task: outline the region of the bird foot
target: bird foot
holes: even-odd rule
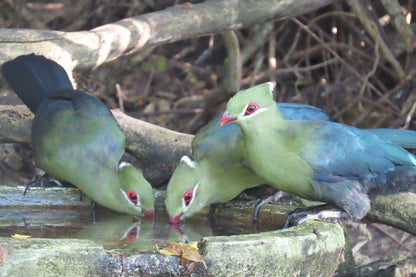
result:
[[[92,223],[96,223],[96,205],[95,201],[91,200],[90,208],[91,216],[91,221]]]
[[[278,202],[291,205],[294,203],[291,201],[285,203],[280,200],[285,197],[290,196],[291,195],[287,193],[282,191],[279,191],[274,194],[273,195],[261,200],[259,199],[251,201],[248,202],[254,202],[252,203],[248,203],[245,205],[251,205],[254,203],[256,203],[255,209],[252,221],[255,222],[258,220],[258,214],[260,210],[260,209],[264,204],[271,203],[276,203]]]
[[[26,194],[30,189],[30,188],[38,186],[43,187],[62,186],[61,182],[55,179],[54,179],[47,174],[45,173],[44,175],[36,177],[35,180],[32,181],[27,184],[24,192],[23,195],[27,195]],[[57,185],[53,185],[54,182]]]
[[[262,201],[262,199],[256,199],[248,201],[244,204],[243,208],[244,207],[245,208],[249,207],[253,205],[256,205],[256,207],[258,203]]]
[[[289,228],[290,227],[299,225],[309,220],[315,220],[333,223],[340,223],[344,220],[351,219],[350,215],[344,211],[336,209],[330,204],[326,204],[322,205],[314,206],[304,208],[300,208],[296,209],[289,214],[283,229]]]
[[[213,203],[215,204],[211,204],[210,207],[208,215],[208,218],[210,222],[215,222],[215,217],[214,215],[217,209],[221,207],[224,204],[220,203]]]

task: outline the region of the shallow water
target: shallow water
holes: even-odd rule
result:
[[[27,195],[23,196],[24,187],[6,187],[0,185],[0,237],[10,237],[16,234],[27,235],[37,238],[75,238],[92,240],[103,245],[104,249],[132,249],[136,251],[155,253],[157,250],[156,246],[161,246],[172,241],[198,241],[203,237],[209,236],[246,234],[280,229],[286,218],[287,210],[293,210],[294,206],[282,205],[265,205],[260,212],[259,221],[255,226],[251,222],[253,207],[244,208],[245,201],[229,202],[218,209],[215,215],[215,222],[210,222],[207,216],[208,209],[176,225],[170,225],[163,203],[163,192],[157,192],[156,218],[152,221],[126,215],[122,215],[99,206],[95,216],[95,223],[91,221],[91,214],[88,200],[80,202],[78,189],[60,188],[33,188]],[[387,259],[401,255],[410,255],[403,249],[386,235],[380,236],[380,231],[374,231],[364,223],[348,223],[348,233],[359,265],[380,259]],[[388,227],[389,232],[401,240],[413,250],[416,243],[415,237],[399,230]],[[357,245],[361,245],[363,240],[368,242],[358,250]]]
[[[230,203],[220,208],[215,215],[215,222],[211,222],[208,218],[206,211],[185,221],[175,225],[169,224],[168,217],[163,205],[163,199],[159,197],[158,204],[156,208],[156,218],[152,220],[144,218],[122,215],[107,209],[100,207],[96,210],[94,223],[92,219],[91,212],[88,202],[79,202],[79,196],[76,190],[72,191],[65,189],[66,200],[62,200],[62,191],[47,191],[42,188],[36,188],[25,197],[21,196],[20,189],[10,193],[0,192],[0,237],[9,237],[17,234],[40,238],[74,238],[91,240],[101,244],[107,249],[133,248],[142,251],[156,251],[156,245],[160,246],[172,241],[199,241],[202,237],[211,236],[245,234],[279,229],[282,224],[281,220],[267,220],[263,217],[256,226],[251,221],[252,212],[241,207],[241,203]]]

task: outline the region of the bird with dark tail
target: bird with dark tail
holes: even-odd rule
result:
[[[249,167],[268,184],[279,190],[294,194],[306,199],[324,202],[330,204],[310,210],[306,214],[302,213],[288,217],[292,224],[298,224],[309,219],[332,221],[340,219],[351,219],[358,220],[364,217],[370,209],[371,199],[380,194],[390,194],[402,191],[416,191],[416,159],[414,155],[390,141],[368,131],[337,123],[326,121],[300,120],[285,120],[272,98],[274,86],[269,82],[239,92],[229,100],[221,119],[221,124],[233,122],[241,129],[243,135],[244,155]],[[338,208],[334,210],[328,210],[329,206]]]
[[[76,186],[91,199],[101,205],[121,213],[136,215],[142,214],[154,217],[154,194],[151,186],[143,176],[142,172],[131,165],[120,161],[125,149],[125,137],[114,117],[106,106],[100,101],[84,92],[74,89],[64,69],[55,62],[42,56],[32,54],[19,57],[2,65],[2,73],[10,86],[35,115],[32,127],[32,143],[35,163],[49,175],[62,181],[66,181]]]

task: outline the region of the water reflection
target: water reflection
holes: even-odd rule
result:
[[[197,241],[206,236],[242,234],[252,233],[256,231],[251,222],[251,217],[245,213],[244,217],[233,214],[232,216],[219,214],[215,216],[215,221],[210,221],[205,213],[175,225],[170,224],[165,210],[159,207],[156,211],[157,215],[155,219],[150,221],[145,218],[134,218],[130,216],[119,214],[100,207],[96,212],[96,221],[92,222],[89,207],[63,208],[33,207],[26,207],[0,208],[0,237],[9,237],[15,234],[27,235],[37,238],[67,238],[88,239],[101,244],[107,249],[137,249],[141,251],[156,251],[156,245],[160,246],[171,241],[179,241],[186,242]],[[278,228],[272,224],[266,224],[260,231],[265,231]]]

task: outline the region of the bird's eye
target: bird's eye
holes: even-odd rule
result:
[[[138,233],[137,228],[131,228],[133,229],[129,230],[125,238],[126,241],[135,241],[137,239],[138,235]]]
[[[254,113],[259,107],[256,103],[250,103],[247,107],[245,111],[245,114],[243,115],[249,115]]]
[[[191,190],[186,191],[183,196],[183,199],[185,206],[188,206],[190,203],[193,197],[193,189],[189,189]]]
[[[139,199],[137,194],[136,192],[131,190],[128,190],[125,192],[128,199],[130,201],[135,204],[137,204]]]

